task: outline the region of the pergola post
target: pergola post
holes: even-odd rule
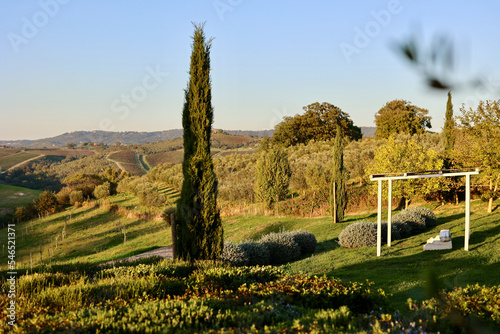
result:
[[[465,235],[464,246],[464,250],[468,251],[469,249],[470,229],[470,174],[466,174],[466,193],[465,214]]]
[[[388,179],[388,209],[387,228],[387,243],[388,247],[391,247],[392,231],[391,222],[392,224],[392,179]]]
[[[377,226],[377,257],[381,256],[381,224],[382,200],[382,180],[378,180],[378,205]]]

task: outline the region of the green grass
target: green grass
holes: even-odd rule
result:
[[[285,266],[286,270],[292,273],[304,272],[313,275],[325,275],[339,278],[346,281],[355,281],[362,282],[368,279],[391,296],[389,300],[392,308],[404,310],[408,298],[422,300],[429,297],[426,293],[430,277],[437,279],[440,287],[450,289],[456,286],[464,287],[468,284],[496,285],[500,276],[500,212],[486,214],[486,204],[475,200],[472,205],[471,226],[471,235],[469,251],[464,251],[464,213],[463,202],[460,206],[448,205],[434,210],[438,218],[438,225],[424,233],[406,239],[393,241],[392,247],[382,246],[382,257],[376,257],[376,247],[366,247],[354,249],[346,249],[338,245],[338,235],[347,225],[361,219],[376,220],[376,213],[357,216],[347,216],[345,223],[333,224],[330,218],[307,219],[248,216],[234,217],[225,221],[225,236],[235,242],[251,238],[257,238],[262,234],[282,229],[291,230],[301,228],[309,231],[316,235],[318,242],[317,251],[313,255]],[[423,251],[423,246],[429,238],[438,235],[441,229],[450,229],[453,245],[453,250]]]
[[[438,225],[427,232],[402,240],[393,241],[392,247],[382,246],[382,257],[376,257],[376,247],[349,249],[338,246],[338,235],[347,225],[361,219],[376,220],[376,213],[346,216],[346,221],[340,224],[333,224],[330,218],[301,218],[262,216],[238,216],[223,220],[225,238],[237,242],[251,238],[256,239],[265,234],[282,230],[304,229],[314,233],[318,241],[316,253],[282,267],[289,273],[303,273],[339,278],[344,281],[363,282],[368,279],[388,294],[390,308],[405,311],[407,298],[423,300],[429,297],[426,291],[431,282],[441,288],[451,289],[477,283],[490,286],[499,284],[500,270],[500,213],[486,214],[486,204],[475,200],[472,205],[470,251],[464,251],[464,206],[445,205],[434,210],[438,218]],[[171,244],[170,227],[163,222],[118,216],[102,208],[83,207],[72,209],[38,220],[17,225],[16,257],[24,269],[29,266],[30,252],[36,267],[40,262],[40,246],[42,250],[44,262],[47,261],[48,249],[62,231],[66,220],[71,215],[66,227],[67,236],[64,240],[58,239],[58,246],[51,260],[53,264],[79,264],[93,265],[126,257]],[[450,229],[453,240],[453,249],[438,251],[422,251],[427,239],[438,234],[441,229]],[[122,194],[110,197],[110,202],[129,208],[138,207],[137,200],[132,196]],[[123,245],[123,235],[119,229],[119,224],[125,227],[127,234],[127,244]],[[5,243],[7,230],[1,230],[0,242]],[[164,192],[171,191],[165,188]]]
[[[71,209],[40,219],[16,225],[16,259],[19,268],[30,268],[30,256],[32,256],[34,268],[43,263],[49,263],[49,248],[53,255],[50,259],[50,263],[59,265],[75,263],[85,263],[90,266],[104,262],[128,257],[171,244],[170,228],[165,222],[123,217],[110,212],[104,208],[81,207],[76,209]],[[6,244],[7,236],[7,229],[2,229],[0,233],[0,243]],[[126,230],[126,243],[125,245],[121,226]],[[63,241],[62,234],[66,224],[66,235]],[[2,270],[8,261],[2,261]],[[54,247],[57,239],[57,248]],[[40,257],[40,248],[43,252]]]
[[[33,202],[39,195],[43,191],[28,189],[29,188],[17,187],[8,185],[4,185],[0,184],[0,215],[13,210],[19,206],[23,206],[29,203],[33,203]]]
[[[15,165],[27,160],[38,156],[40,154],[30,153],[25,153],[21,152],[21,153],[0,157],[0,170],[4,171],[10,168]]]

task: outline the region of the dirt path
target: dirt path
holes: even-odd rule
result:
[[[4,173],[12,169],[14,169],[21,166],[26,163],[33,160],[37,159],[44,156],[44,154],[41,154],[41,155],[25,160],[13,166],[12,166],[4,171],[0,172],[0,173]]]
[[[164,247],[156,249],[140,254],[132,256],[128,258],[123,259],[114,261],[110,261],[100,265],[102,266],[114,264],[117,264],[125,262],[131,262],[140,259],[150,257],[160,257],[168,259],[172,259],[173,257],[173,251],[172,246],[166,246],[168,247]]]

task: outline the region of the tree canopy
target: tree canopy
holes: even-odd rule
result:
[[[415,172],[427,170],[438,170],[443,168],[443,161],[435,150],[425,147],[416,136],[401,135],[397,136],[393,135],[387,140],[385,144],[376,149],[373,163],[366,171],[367,175],[373,174],[390,173]],[[405,207],[408,207],[410,200],[416,195],[423,194],[429,194],[442,188],[442,181],[437,178],[431,178],[427,179],[420,179],[400,180],[393,183],[393,195],[405,198]],[[377,193],[377,183],[372,181],[372,192]],[[384,193],[387,194],[387,190],[384,183]]]
[[[362,138],[361,129],[354,125],[348,114],[344,112],[339,108],[327,102],[319,103],[317,102],[304,107],[305,114],[298,114],[292,117],[288,116],[283,118],[283,121],[276,125],[274,134],[272,138],[272,142],[287,146],[291,146],[303,143],[306,144],[312,140],[321,141],[334,139],[336,135],[336,126],[340,125],[342,135],[346,138],[353,140],[357,140]]]
[[[431,117],[427,116],[428,110],[411,104],[409,101],[396,99],[385,104],[375,115],[376,130],[375,133],[376,138],[388,138],[391,134],[406,133],[410,135],[417,134],[421,134],[425,132],[427,128],[431,128]]]
[[[461,110],[462,115],[458,117],[457,130],[453,152],[454,160],[457,165],[464,167],[478,167],[482,170],[478,180],[487,190],[483,196],[483,198],[489,201],[488,212],[492,212],[492,205],[495,198],[499,197],[500,177],[500,101],[481,101],[476,109],[462,107]]]

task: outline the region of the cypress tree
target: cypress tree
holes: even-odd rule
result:
[[[291,175],[291,168],[288,159],[287,151],[280,147],[274,147],[263,151],[257,163],[256,170],[256,176],[255,191],[257,199],[261,200],[267,208],[271,208],[273,203],[277,201],[286,198]]]
[[[453,148],[454,144],[454,135],[453,130],[454,132],[455,123],[453,117],[453,105],[451,99],[451,91],[448,92],[448,97],[445,116],[445,122],[443,130],[444,139],[445,143],[445,151],[448,159],[449,158],[450,152]]]
[[[345,209],[347,205],[347,194],[345,184],[345,171],[343,161],[343,150],[341,130],[339,125],[337,125],[337,130],[334,144],[333,163],[332,178],[330,192],[330,204],[332,217],[334,223],[339,223],[343,221]]]
[[[211,40],[206,41],[203,29],[204,25],[195,25],[188,84],[185,93],[185,101],[183,109],[183,133],[184,149],[183,172],[184,179],[180,198],[177,205],[176,216],[176,222],[177,256],[182,259],[191,261],[198,260],[216,260],[223,251],[223,231],[219,211],[217,207],[217,182],[210,150],[210,143],[213,119],[213,111],[211,99],[210,57]]]

